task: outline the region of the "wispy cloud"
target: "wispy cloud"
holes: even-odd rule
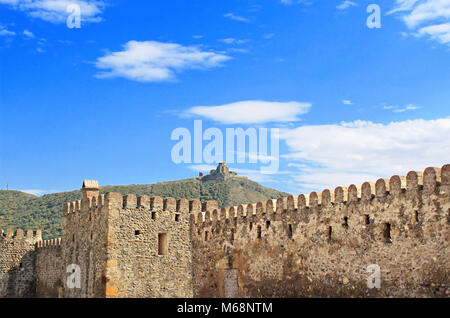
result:
[[[106,5],[104,1],[94,0],[0,0],[0,4],[4,4],[15,10],[24,11],[29,17],[38,18],[53,23],[65,23],[68,17],[71,13],[67,12],[67,8],[72,4],[76,4],[80,6],[81,12],[81,20],[85,22],[98,22],[102,20],[100,16]]]
[[[42,196],[42,195],[56,192],[58,191],[50,190],[51,191],[47,190],[30,189],[28,190],[16,190],[19,191],[30,194],[37,196]]]
[[[122,51],[109,53],[102,57],[98,58],[95,64],[98,69],[104,70],[95,76],[99,78],[106,78],[121,77],[136,81],[147,82],[169,81],[176,79],[176,74],[189,69],[207,69],[222,66],[222,63],[230,59],[230,57],[223,54],[207,51],[203,51],[195,46],[185,46],[174,43],[165,43],[154,41],[129,41],[123,47]]]
[[[409,104],[403,107],[400,106],[386,105],[382,107],[386,110],[392,110],[393,112],[400,113],[408,111],[415,110],[419,109],[420,107],[417,106],[412,104]]]
[[[228,13],[224,14],[224,17],[228,18],[232,20],[248,23],[250,22],[250,20],[244,17],[237,15],[236,15],[233,13]]]
[[[292,163],[291,167],[298,169],[291,174],[298,184],[306,188],[316,190],[355,183],[362,183],[366,181],[375,181],[380,177],[388,177],[395,174],[404,174],[410,170],[423,169],[431,165],[439,167],[446,163],[450,149],[450,117],[434,120],[412,120],[382,124],[365,121],[343,122],[339,124],[302,126],[294,129],[280,129],[280,138],[286,142],[289,152],[281,157]]]
[[[344,100],[346,99],[342,100],[342,103],[345,105],[351,105],[354,103],[350,100]]]
[[[7,29],[2,25],[0,23],[0,36],[13,36],[17,34],[13,31],[11,31]]]
[[[424,27],[418,30],[416,36],[422,36],[426,35],[430,36],[433,40],[436,40],[443,44],[447,44],[450,43],[450,22],[448,23],[440,24]]]
[[[219,39],[219,41],[227,44],[243,44],[248,42],[248,40],[244,39],[242,39],[238,40],[240,39],[230,38],[222,38],[224,39]]]
[[[386,14],[398,14],[413,35],[417,37],[427,36],[444,44],[450,44],[450,0],[396,0],[395,7]]]
[[[31,31],[25,30],[24,29],[23,34],[26,36],[24,37],[30,38],[34,38],[34,35]]]
[[[353,2],[354,1],[345,0],[338,5],[336,7],[337,10],[345,10],[352,6],[357,6],[357,3]]]
[[[308,112],[311,105],[310,103],[292,102],[275,102],[256,100],[249,100],[247,101],[242,101],[216,106],[198,106],[190,108],[185,114],[188,115],[196,115],[222,123],[227,124],[259,124],[269,122],[291,122],[300,120],[299,116]]]
[[[312,4],[316,1],[314,0],[280,0],[281,3],[286,5],[299,4],[311,5]]]

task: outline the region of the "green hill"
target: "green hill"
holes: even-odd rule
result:
[[[244,177],[233,176],[235,177],[222,179],[195,178],[151,184],[110,186],[104,186],[100,188],[100,193],[113,192],[118,192],[122,194],[130,194],[180,198],[206,200],[216,200],[220,207],[256,202],[285,196],[289,194],[265,187]],[[49,194],[39,197],[18,191],[8,191],[2,190],[0,194],[0,228],[5,229],[9,227],[28,229],[41,229],[45,239],[61,236],[62,203],[73,201],[81,198],[81,190]]]

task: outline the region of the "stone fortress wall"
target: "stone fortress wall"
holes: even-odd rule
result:
[[[360,186],[338,187],[333,191],[327,190],[317,193],[219,209],[216,202],[155,197],[108,193],[100,196],[97,182],[86,180],[83,184],[83,200],[64,204],[63,238],[43,242],[37,237],[16,255],[23,255],[31,261],[21,277],[29,277],[21,280],[9,272],[18,270],[18,264],[5,252],[11,249],[2,234],[0,258],[2,280],[0,287],[3,296],[74,297],[323,297],[343,296],[376,297],[422,297],[435,296],[450,297],[450,230],[450,164],[440,168],[428,168],[422,173],[410,171],[405,178],[396,176]],[[67,267],[75,263],[80,269],[80,288],[67,288]],[[381,277],[381,288],[368,288],[366,283],[370,273],[366,271],[369,265],[379,266]]]
[[[4,232],[0,229],[0,297],[29,297],[34,295],[35,285],[35,244],[43,239],[41,231],[26,230],[25,235],[23,230],[19,229],[15,231],[9,230]]]
[[[450,297],[450,164],[441,169],[427,168],[423,173],[411,172],[404,178],[397,176],[387,179],[380,179],[375,184],[366,182],[360,187],[353,185],[347,188],[339,187],[333,191],[325,190],[320,193],[313,192],[308,196],[302,195],[224,209],[208,211],[204,214],[192,215],[193,230],[192,245],[194,270],[194,294],[198,297],[336,297],[340,296],[381,297],[420,297],[435,296]],[[367,279],[371,273],[367,271],[369,265],[378,265],[381,273],[381,288],[367,288]]]

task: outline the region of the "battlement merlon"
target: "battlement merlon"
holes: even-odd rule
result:
[[[10,239],[18,241],[16,240],[32,241],[36,242],[42,240],[42,234],[41,230],[26,230],[25,233],[22,229],[18,229],[14,231],[12,228],[8,228],[5,232],[1,228],[0,231],[0,239]]]
[[[39,240],[39,241],[35,243],[35,247],[38,248],[56,247],[60,247],[62,243],[62,238],[58,237],[60,238],[56,238],[48,240]]]

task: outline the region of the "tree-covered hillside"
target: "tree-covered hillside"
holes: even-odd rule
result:
[[[192,199],[198,199],[202,201],[211,200],[216,200],[220,207],[257,202],[271,198],[273,199],[289,195],[273,189],[268,188],[246,178],[240,177],[236,177],[221,181],[214,180],[204,181],[196,178],[152,184],[136,185],[104,186],[100,188],[100,193],[113,192],[118,192],[124,195],[129,194],[144,195]],[[0,192],[0,228],[5,229],[9,227],[27,229],[41,229],[45,239],[61,236],[62,206],[64,202],[74,201],[81,198],[81,191],[77,190],[73,191],[49,194],[39,197],[18,191],[4,191]]]

